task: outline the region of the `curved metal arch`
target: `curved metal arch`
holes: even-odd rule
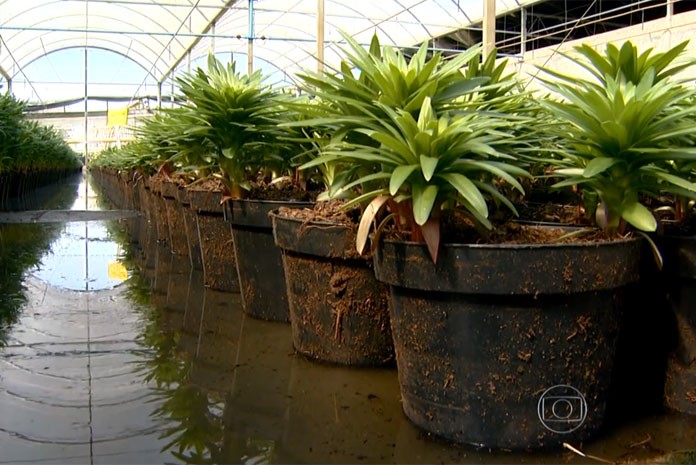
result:
[[[289,58],[287,53],[275,51],[272,47],[256,47],[254,55],[254,60],[260,60],[271,65],[280,71],[292,82],[296,82],[296,73],[308,67],[303,67],[300,62]],[[216,54],[221,51],[226,52],[231,52],[242,55],[247,56],[247,49],[245,44],[234,44],[224,45],[216,46]],[[315,59],[315,57],[310,51],[302,50],[304,59]],[[202,52],[196,57],[205,56]]]
[[[101,50],[110,52],[129,60],[145,71],[145,73],[151,76],[156,83],[157,79],[156,76],[140,63],[127,55],[118,51],[107,47],[95,46],[87,46],[88,49],[93,50]],[[73,46],[67,46],[58,48],[47,53],[42,54],[28,61],[25,66],[29,66],[39,60],[53,54],[72,49],[84,49],[85,46],[75,45]],[[14,78],[18,72],[11,77]]]
[[[220,54],[229,53],[231,52],[236,54],[237,53],[246,57],[247,55],[246,53],[233,51],[232,49],[226,49],[223,45],[220,49],[216,49],[215,54],[216,56]],[[286,74],[284,70],[274,63],[264,58],[259,57],[254,55],[254,59],[257,60],[257,59],[266,63],[277,70]],[[190,58],[192,62],[198,60],[207,58],[207,54],[200,54],[195,57]]]
[[[281,56],[287,60],[287,62],[295,66],[299,70],[299,66],[301,62],[308,58],[316,58],[313,50],[308,50],[307,47],[298,46],[293,42],[300,42],[300,40],[287,39],[284,42],[293,44],[291,49],[301,51],[303,55],[300,59],[290,59],[287,54],[279,52],[274,55]],[[298,35],[303,35],[308,37],[306,41],[304,39],[301,43],[315,45],[313,34],[307,34],[307,30],[300,27],[293,26],[288,24],[283,25],[284,30],[295,31],[299,33]],[[228,45],[227,48],[246,48],[246,42],[233,45]],[[221,30],[226,26],[234,26],[230,20],[229,22],[219,24]],[[273,27],[274,23],[266,23],[259,25],[260,28],[269,27]],[[312,15],[308,13],[294,13],[292,14],[304,15],[311,17]],[[258,46],[257,51],[266,50],[266,47]],[[326,23],[337,29],[341,29],[333,23]],[[217,45],[216,48],[219,47],[225,48],[225,40],[221,45]],[[258,37],[254,42],[258,44],[259,40]],[[234,36],[230,36],[230,40],[234,39]]]
[[[381,21],[378,22],[373,20],[355,8],[340,0],[340,5],[345,8],[356,13],[356,17],[362,17],[369,21],[375,28],[382,29],[378,25]],[[383,31],[389,38],[389,39],[394,44],[394,40],[384,31]],[[334,28],[338,27],[337,26],[329,22]],[[364,30],[359,32],[368,32]],[[341,29],[339,27],[336,29]]]
[[[28,3],[32,5],[23,10],[19,10],[19,13],[11,17],[5,18],[5,22],[8,23],[35,9],[43,7],[47,7],[53,4],[57,4],[62,3],[62,0],[46,0],[43,4],[37,5],[34,3]],[[161,28],[164,30],[158,22],[144,14],[137,11],[136,9],[126,6],[127,4],[122,3],[120,4],[116,3],[110,5],[125,9],[132,11],[138,16],[145,18],[150,22]],[[151,3],[153,7],[159,7],[166,11],[177,21],[178,17],[169,8],[159,5],[156,1],[152,1]],[[0,7],[4,3],[8,3],[10,0],[6,0],[0,3]],[[182,5],[182,9],[187,6]],[[108,18],[115,19],[112,16]],[[100,5],[98,3],[94,6]]]
[[[123,15],[133,14],[138,16],[140,20],[134,24],[115,15],[104,14],[104,7],[97,13],[92,12],[89,16],[101,19],[103,23],[107,24],[111,23],[119,25],[125,25],[141,33],[129,36],[141,48],[152,52],[154,59],[148,59],[144,53],[136,53],[140,57],[145,59],[150,66],[160,72],[162,66],[157,66],[158,55],[154,48],[165,50],[168,46],[183,50],[188,46],[179,37],[173,37],[173,44],[167,39],[163,39],[157,35],[147,36],[144,27],[148,23],[153,25],[162,32],[168,32],[158,21],[148,15],[140,13],[134,8],[121,4],[110,4],[122,11],[126,10]],[[41,18],[30,25],[36,27],[57,20],[84,15],[70,14],[61,18],[51,17]],[[9,48],[13,42],[27,43],[31,41],[22,41],[23,31],[20,31],[10,37],[5,38]],[[152,7],[160,8],[178,23],[182,20],[168,8],[160,6],[156,2],[152,2]],[[9,19],[14,19],[31,14],[31,9],[24,9],[19,11]],[[41,4],[42,7],[50,7],[61,2],[54,0],[49,0]],[[26,66],[26,62],[20,57],[15,55],[19,68]],[[113,32],[119,35],[128,36],[128,30]],[[144,41],[139,37],[147,37],[151,43]],[[94,35],[101,35],[105,32],[95,32]],[[22,45],[11,50],[22,49]],[[187,5],[181,5],[182,9],[187,8]],[[68,31],[58,31],[68,34]],[[45,35],[51,32],[46,32]]]
[[[88,48],[101,48],[126,56],[148,71],[144,76],[158,75],[160,81],[179,65],[202,38],[218,41],[228,31],[242,32],[244,39],[248,38],[248,9],[244,0],[169,0],[161,2],[157,0],[140,0],[132,2],[125,0],[92,0],[87,11],[93,18],[89,23],[90,28],[103,30],[89,35]],[[326,0],[326,26],[332,30],[344,29],[362,43],[367,43],[372,32],[377,31],[384,43],[399,46],[412,46],[425,39],[464,26],[482,14],[481,0],[384,0],[378,3],[352,0]],[[77,39],[84,41],[85,27],[72,33],[66,29],[85,23],[85,0],[0,0],[3,16],[0,20],[0,29],[11,53],[18,47],[14,59],[3,53],[1,63],[14,69],[40,58],[38,45],[25,43],[43,36],[46,48],[52,52],[78,46]],[[314,24],[316,0],[256,0],[257,24],[270,41],[290,41],[286,44],[272,43],[267,47],[260,45],[256,48],[255,57],[284,72],[291,79],[301,67],[309,68],[317,53],[310,43],[316,40]],[[498,11],[507,11],[538,0],[496,0]],[[21,31],[22,21],[54,26],[56,30],[64,30],[64,34],[51,34],[39,26],[33,31]],[[242,46],[223,38],[217,46],[222,50],[231,50],[243,54]],[[329,40],[325,62],[336,63],[337,49]],[[129,40],[133,40],[131,50],[124,54]],[[59,22],[61,13],[68,17],[66,23]],[[36,12],[31,18],[32,8],[49,9]],[[208,35],[208,30],[214,23],[216,28]],[[132,32],[119,31],[119,26]],[[187,29],[194,33],[187,36]]]
[[[127,21],[115,19],[109,16],[97,15],[92,14],[90,17],[94,17],[103,18],[109,21],[113,21],[117,24],[124,24],[133,27],[133,25]],[[155,41],[158,45],[162,47],[166,46],[166,42],[157,36],[151,35],[153,36],[137,34],[140,37],[147,37],[151,40]],[[41,20],[30,25],[34,27],[38,26],[43,23],[47,22],[47,20]],[[121,32],[112,32],[113,34],[120,35],[128,35],[129,31],[125,30]],[[145,30],[134,26],[135,30],[144,33]],[[105,32],[94,32],[93,35],[98,35],[105,34]],[[180,40],[176,39],[179,45],[183,47],[183,45]],[[64,18],[69,18],[76,15],[65,15]],[[150,48],[147,44],[143,43],[144,48]],[[14,37],[18,37],[23,31],[16,34]],[[66,31],[55,31],[58,32],[69,33]],[[81,33],[79,37],[84,37]]]
[[[57,51],[72,48],[80,48],[85,46],[81,38],[68,36],[51,40],[50,45],[45,48],[37,46],[30,50],[25,49],[31,45],[28,43],[16,50],[22,51],[22,58],[16,57],[22,68],[27,66],[43,56]],[[154,67],[151,62],[155,56],[154,51],[150,57],[144,55],[138,47],[128,47],[128,45],[116,40],[105,38],[91,38],[92,45],[87,45],[88,48],[102,49],[112,51],[120,55],[125,56],[137,63],[141,67],[148,67],[152,69],[156,72],[160,71],[159,67]],[[71,45],[61,45],[67,42]],[[119,49],[128,50],[128,52],[124,52]],[[135,55],[138,59],[131,57]],[[147,74],[154,74],[150,72]]]

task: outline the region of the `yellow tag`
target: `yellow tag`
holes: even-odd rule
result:
[[[108,273],[109,279],[125,281],[128,277],[128,272],[125,266],[121,262],[115,261],[117,262],[112,262],[108,264]]]
[[[124,126],[127,124],[128,114],[128,107],[118,109],[109,109],[107,113],[107,125],[111,127],[118,126]]]

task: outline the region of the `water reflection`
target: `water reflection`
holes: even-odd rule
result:
[[[6,345],[8,331],[18,318],[21,306],[26,302],[22,280],[25,272],[40,265],[43,256],[51,244],[60,233],[60,226],[56,224],[0,224],[0,297],[0,347]],[[80,176],[66,178],[63,185],[46,186],[40,189],[27,198],[23,199],[17,199],[10,209],[31,208],[43,208],[64,209],[73,204],[76,200]]]
[[[395,372],[391,370],[350,369],[316,364],[293,354],[289,325],[255,320],[244,315],[238,294],[221,293],[204,287],[200,273],[190,272],[186,286],[173,271],[165,253],[158,253],[155,270],[143,269],[141,300],[147,300],[147,284],[152,284],[151,302],[157,304],[148,310],[149,317],[142,328],[142,343],[153,348],[153,357],[142,362],[139,368],[147,379],[155,383],[160,406],[154,415],[165,430],[161,437],[169,441],[166,448],[175,458],[185,463],[356,463],[360,461],[384,461],[393,458],[399,429],[402,425]],[[174,279],[180,286],[170,286]]]
[[[89,291],[112,288],[127,279],[127,273],[120,263],[121,247],[112,237],[108,223],[104,221],[75,221],[64,224],[59,236],[40,260],[40,265],[31,271],[34,276],[58,288],[73,290]],[[74,210],[97,210],[101,209],[88,177],[84,177],[76,188],[77,195],[69,209]]]
[[[26,302],[22,281],[25,271],[37,266],[40,262],[41,257],[59,232],[57,225],[25,224],[0,224],[0,296],[0,348],[6,344],[8,331],[18,318],[21,306]]]
[[[80,228],[76,233],[61,224],[0,225],[0,292],[0,343],[10,341],[0,352],[0,462],[119,463],[240,463],[249,465],[280,463],[586,463],[568,453],[491,453],[445,443],[418,430],[402,415],[396,369],[355,369],[318,364],[293,354],[290,325],[249,319],[241,309],[240,295],[205,289],[202,276],[163,247],[143,240],[143,250],[135,249],[115,222],[100,223],[106,230]],[[637,423],[587,446],[587,452],[603,457],[624,459],[638,454],[633,446],[651,435],[651,445],[664,451],[696,446],[696,419],[664,417]],[[48,275],[26,273],[42,260],[41,268],[57,273],[74,266],[71,261],[53,259],[43,252],[67,241],[87,241],[88,253],[82,256],[91,269],[119,260],[127,270],[125,284],[117,286],[79,268],[73,292],[44,281]],[[115,248],[100,249],[91,242],[94,237],[117,244]],[[91,265],[90,254],[102,255],[100,265]],[[89,193],[77,203],[93,201]],[[654,457],[658,452],[651,449],[644,454]]]

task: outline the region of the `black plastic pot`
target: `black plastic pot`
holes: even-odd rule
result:
[[[640,241],[634,239],[603,243],[555,245],[441,245],[437,264],[433,264],[423,244],[382,241],[374,258],[376,277],[391,285],[391,319],[404,412],[418,427],[450,440],[482,447],[517,449],[560,447],[563,442],[577,444],[593,436],[600,428],[604,420],[624,293],[627,285],[638,280],[641,249]]]
[[[228,292],[239,292],[239,281],[236,269],[236,257],[233,245],[232,235],[229,226],[224,217],[223,207],[220,202],[223,193],[204,190],[197,190],[191,189],[188,193],[191,208],[196,214],[197,231],[204,276],[204,284],[212,289]]]
[[[169,229],[169,235],[170,241],[168,245],[170,250],[174,255],[187,257],[189,253],[185,222],[184,218],[183,205],[179,202],[178,195],[179,185],[173,182],[166,181],[161,184],[161,194],[164,201]]]
[[[371,260],[359,257],[355,250],[355,232],[346,226],[322,222],[305,222],[300,219],[272,214],[275,242],[283,250],[282,254],[294,348],[301,354],[317,360],[347,365],[366,366],[376,366],[388,364],[395,358],[389,320],[389,287],[375,279]]]
[[[228,210],[227,218],[230,224],[232,232],[244,312],[253,317],[270,321],[289,322],[289,315],[284,274],[280,249],[275,245],[271,220],[269,213],[282,207],[296,208],[311,207],[313,203],[307,202],[243,200],[232,200],[224,204]]]
[[[162,181],[151,177],[149,180],[150,192],[150,200],[149,205],[152,210],[151,217],[155,225],[157,234],[157,242],[168,248],[171,241],[165,200],[162,196]]]
[[[669,292],[669,298],[674,318],[676,334],[676,346],[668,358],[665,385],[665,401],[668,408],[673,411],[696,415],[696,237],[668,237],[663,240],[666,281]]]
[[[197,270],[203,270],[203,264],[201,254],[201,247],[198,232],[197,215],[191,206],[188,189],[181,187],[178,191],[178,199],[182,206],[182,210],[184,222],[184,227],[187,241],[188,253],[190,259],[191,267]]]

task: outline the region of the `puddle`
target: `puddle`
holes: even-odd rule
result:
[[[567,452],[539,453],[492,453],[444,443],[416,429],[401,412],[396,369],[350,369],[311,362],[293,353],[289,324],[256,321],[242,313],[239,295],[205,289],[201,275],[158,245],[142,252],[131,245],[114,220],[64,223],[0,224],[0,440],[0,463],[239,463],[250,465],[273,463],[462,463],[467,464],[602,463]],[[696,446],[696,418],[664,415],[609,428],[599,440],[582,447],[584,453],[624,463],[693,463]],[[73,196],[59,210],[99,208],[90,190],[72,185]]]

